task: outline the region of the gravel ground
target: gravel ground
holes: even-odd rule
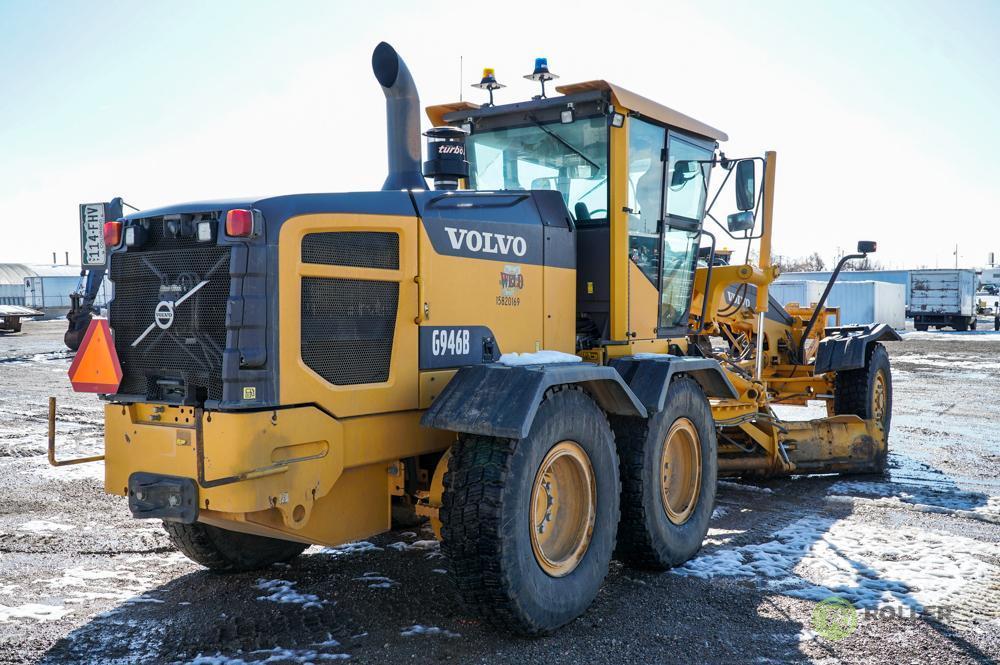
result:
[[[551,637],[516,639],[479,624],[462,606],[448,580],[445,561],[425,531],[395,531],[346,548],[312,548],[291,564],[249,574],[222,576],[208,573],[171,550],[159,523],[132,520],[123,499],[103,495],[101,464],[50,470],[45,461],[45,408],[49,394],[60,398],[59,436],[63,455],[99,452],[102,437],[101,406],[95,396],[72,394],[65,377],[71,357],[61,346],[63,322],[26,323],[23,334],[0,336],[0,612],[0,663],[317,663],[349,658],[351,662],[559,663],[750,662],[967,663],[1000,659],[1000,388],[1000,333],[909,333],[904,343],[892,345],[895,399],[889,475],[882,477],[814,477],[759,483],[722,482],[709,537],[699,557],[677,571],[655,574],[633,571],[615,562],[597,601],[583,617]],[[856,629],[841,639],[829,639],[814,620],[819,602],[834,594],[858,607]]]

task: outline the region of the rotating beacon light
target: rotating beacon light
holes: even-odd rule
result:
[[[436,190],[456,190],[459,186],[459,180],[469,176],[469,164],[466,158],[466,148],[465,143],[466,131],[462,128],[446,126],[433,128],[424,133],[427,138],[427,149],[428,159],[423,165],[423,175],[433,179]]]
[[[541,94],[532,98],[534,99],[546,99],[545,88],[545,82],[560,78],[550,72],[547,63],[547,58],[543,57],[535,58],[534,69],[532,73],[524,76],[525,79],[541,82]]]
[[[472,87],[480,89],[486,89],[489,93],[489,103],[486,105],[490,107],[494,106],[494,102],[493,91],[507,86],[499,83],[496,79],[494,69],[488,67],[483,69],[483,74],[480,83],[476,84],[472,84]]]

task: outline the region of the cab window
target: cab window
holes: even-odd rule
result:
[[[708,181],[714,150],[670,132],[667,146],[667,171],[665,181],[665,226],[662,239],[662,270],[659,286],[661,300],[660,311],[660,329],[664,331],[686,326],[692,292],[700,234],[699,230],[705,207]]]
[[[479,190],[557,190],[580,226],[606,222],[608,215],[608,188],[607,184],[608,140],[607,120],[602,116],[577,119],[570,123],[552,122],[474,132],[467,140],[470,169],[470,187]]]
[[[650,281],[655,286],[659,280],[660,254],[660,228],[663,178],[664,174],[663,151],[666,138],[666,129],[632,117],[629,122],[628,149],[628,221],[630,258]]]
[[[671,133],[668,146],[667,202],[667,215],[700,222],[703,216],[708,182],[708,174],[711,166],[708,162],[713,158],[713,151],[685,140]]]
[[[663,241],[663,271],[660,292],[661,301],[660,312],[660,329],[670,329],[687,325],[688,311],[693,288],[695,261],[699,239],[699,231],[668,227],[664,230]]]

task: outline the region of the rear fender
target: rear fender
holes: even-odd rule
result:
[[[557,385],[578,385],[608,414],[646,418],[647,410],[614,368],[586,363],[560,363],[543,365],[511,366],[492,364],[468,366],[460,369],[421,418],[421,425],[431,428],[471,434],[516,439],[527,437],[536,413],[548,389]]]
[[[715,359],[664,355],[632,356],[613,359],[609,364],[618,371],[641,401],[650,414],[664,410],[667,392],[673,377],[680,374],[689,376],[699,383],[706,396],[728,399],[737,399],[739,395],[719,363]]]

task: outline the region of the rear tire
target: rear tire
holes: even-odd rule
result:
[[[888,353],[881,343],[870,345],[865,367],[860,369],[838,372],[835,379],[834,412],[838,415],[856,415],[866,420],[874,419],[880,422],[887,440],[891,425],[892,401],[892,388],[891,371]],[[887,443],[885,449],[877,456],[872,468],[872,472],[881,472],[885,470],[887,459]]]
[[[605,579],[614,548],[618,521],[620,488],[614,438],[603,411],[582,390],[566,389],[550,394],[539,407],[527,439],[516,440],[462,434],[453,448],[444,482],[441,512],[442,551],[450,560],[452,578],[467,605],[491,623],[519,633],[533,635],[549,633],[579,616],[589,607]]]
[[[926,324],[921,324],[917,323],[919,324],[915,324],[915,329],[918,331],[927,331],[928,329],[928,325]]]
[[[186,524],[164,521],[163,526],[174,546],[191,560],[216,572],[225,573],[243,572],[262,568],[278,562],[285,562],[296,557],[307,548],[307,544],[226,530],[202,523]]]
[[[717,475],[717,438],[710,407],[702,389],[692,378],[680,377],[672,382],[668,390],[665,409],[648,420],[633,418],[617,418],[614,424],[621,459],[622,497],[622,518],[619,526],[617,558],[634,567],[662,570],[683,564],[698,552],[707,533],[715,499]],[[664,454],[680,444],[685,447],[696,446],[700,459],[696,469],[684,455]],[[675,472],[665,478],[664,470],[673,465]],[[670,488],[682,490],[671,501]],[[697,487],[683,481],[685,477],[696,480]]]

